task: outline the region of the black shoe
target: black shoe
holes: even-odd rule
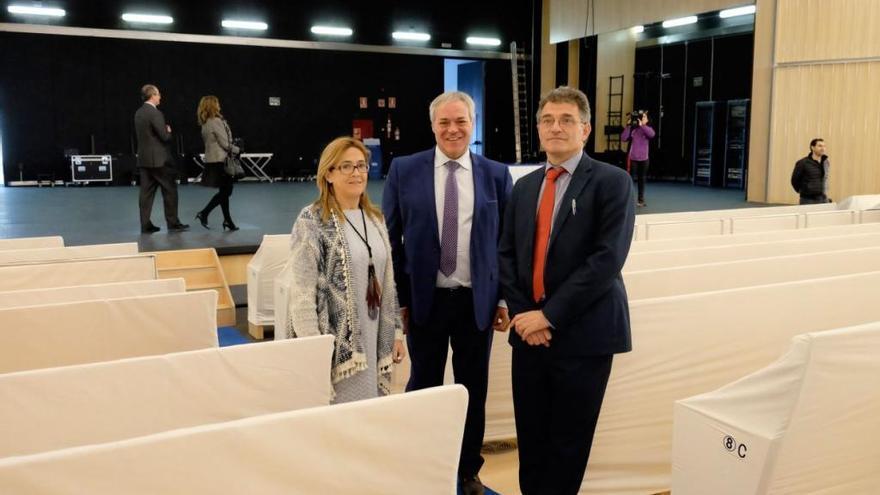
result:
[[[141,233],[144,234],[151,234],[157,232],[161,230],[160,228],[154,225],[150,224],[150,225],[143,227],[142,226]]]
[[[207,214],[205,212],[199,211],[201,212],[196,213],[195,217],[201,224],[204,228],[208,229],[210,228],[208,224],[207,218]]]
[[[176,224],[178,225],[169,226],[168,228],[169,232],[181,232],[185,231],[189,229],[189,225],[185,224]]]
[[[477,475],[472,477],[461,478],[459,481],[460,488],[463,495],[485,495],[484,487],[479,477]]]
[[[227,221],[224,221],[222,225],[223,226],[223,230],[226,231],[227,229],[231,231],[235,231],[239,230],[239,226],[238,228],[231,220]]]

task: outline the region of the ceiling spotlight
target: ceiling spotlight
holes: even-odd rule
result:
[[[11,5],[7,7],[8,12],[12,14],[27,15],[40,16],[59,17],[63,17],[67,14],[64,9],[56,8],[52,8],[37,6]]]
[[[231,20],[226,20],[226,19],[221,22],[222,27],[230,29],[236,29],[255,30],[264,31],[268,29],[268,24],[264,22],[253,21]]]
[[[500,46],[501,40],[496,38],[476,37],[466,37],[466,43],[471,45],[484,46]]]
[[[697,16],[689,16],[685,17],[663,21],[662,26],[665,28],[669,28],[687,25],[696,23],[698,20]]]
[[[132,13],[125,13],[121,16],[124,21],[133,23],[156,24],[169,24],[173,23],[173,18],[169,16]]]
[[[316,25],[311,27],[311,32],[314,34],[336,36],[350,36],[353,34],[353,30],[349,28],[345,27],[336,27],[324,26]]]
[[[396,40],[411,41],[429,41],[431,38],[430,34],[426,33],[414,32],[400,32],[396,31],[392,33],[392,38]]]
[[[724,10],[719,13],[719,18],[727,18],[739,16],[746,15],[754,14],[757,6],[753,5],[746,6]]]
[[[638,25],[631,28],[632,32],[636,34],[643,33],[645,29],[646,28],[642,25]]]

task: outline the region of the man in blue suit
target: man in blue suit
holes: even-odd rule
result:
[[[582,149],[591,131],[589,101],[581,91],[561,86],[540,100],[537,118],[540,142],[547,155],[547,164],[517,181],[505,213],[499,255],[503,293],[513,316],[509,341],[512,346],[512,383],[520,467],[520,487],[524,495],[550,495],[577,494],[583,479],[595,429],[614,354],[631,351],[628,303],[621,271],[631,243],[634,226],[634,202],[632,179],[623,170],[589,158]]]
[[[507,166],[469,152],[469,148],[475,116],[474,101],[463,92],[446,92],[430,103],[429,113],[437,144],[435,148],[393,160],[386,181],[382,204],[391,243],[396,283],[412,366],[407,391],[442,385],[448,350],[451,344],[455,381],[465,386],[470,394],[458,473],[463,492],[468,495],[484,493],[478,474],[483,462],[480,452],[484,431],[489,359],[493,330],[505,330],[508,324],[506,307],[499,303],[498,244],[502,214],[513,184]]]

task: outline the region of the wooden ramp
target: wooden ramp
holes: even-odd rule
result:
[[[159,279],[184,278],[187,291],[204,290],[214,289],[218,292],[217,321],[218,326],[234,326],[236,322],[235,305],[216,251],[212,248],[187,250],[159,251],[151,253],[155,255],[158,274]]]

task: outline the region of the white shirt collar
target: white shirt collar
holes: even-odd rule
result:
[[[435,168],[439,168],[445,166],[446,163],[454,160],[444,154],[438,146],[435,147],[434,164]],[[470,152],[469,150],[457,159],[453,159],[464,169],[469,171],[472,167],[472,162]]]
[[[145,103],[150,105],[153,106],[155,107],[153,108],[157,108],[157,105],[149,101],[145,101]]]

